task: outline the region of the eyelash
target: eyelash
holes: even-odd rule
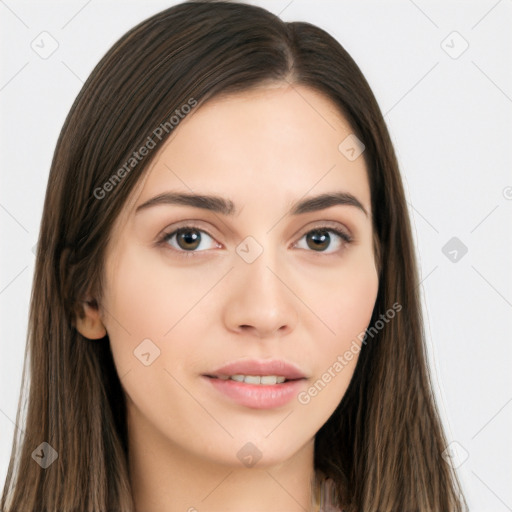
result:
[[[173,231],[164,233],[157,241],[157,245],[166,247],[170,250],[186,258],[189,257],[197,257],[196,254],[205,251],[187,251],[174,249],[168,245],[168,241],[180,230],[195,230],[206,234],[214,240],[214,237],[205,230],[195,225],[191,224],[189,225],[185,225],[173,230]],[[334,233],[341,238],[343,245],[349,245],[354,240],[351,236],[342,230],[328,226],[318,226],[304,233],[299,240],[300,240],[306,235],[314,231],[329,232]],[[318,254],[316,255],[335,256],[341,249],[333,253],[324,253],[321,251],[307,251]]]

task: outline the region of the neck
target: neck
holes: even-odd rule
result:
[[[311,512],[317,509],[314,503],[318,493],[313,491],[314,483],[314,438],[290,458],[274,465],[247,467],[237,465],[221,464],[207,457],[202,457],[174,443],[157,432],[147,423],[142,422],[140,416],[134,421],[128,421],[129,431],[129,469],[136,512],[238,512],[242,510],[246,512]],[[128,415],[137,413],[132,410]]]

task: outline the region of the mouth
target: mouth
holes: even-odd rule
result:
[[[212,398],[216,400],[221,399],[250,409],[272,409],[282,407],[293,401],[305,387],[306,378],[300,378],[288,379],[284,376],[268,375],[250,375],[236,374],[231,376],[221,375],[204,375],[202,376],[207,385],[214,391]]]
[[[250,375],[238,374],[230,375],[220,374],[218,375],[204,375],[205,377],[226,381],[230,380],[241,383],[263,386],[273,386],[293,381],[304,380],[304,377],[294,378],[289,378],[279,375]]]
[[[248,384],[273,385],[283,383],[287,381],[303,379],[307,376],[295,365],[284,360],[272,359],[251,359],[243,358],[231,362],[211,371],[204,375],[213,379],[228,380],[234,380],[238,382],[244,382]]]
[[[297,366],[284,360],[254,359],[241,358],[202,375],[210,390],[214,391],[212,398],[226,400],[231,404],[235,403],[244,407],[254,409],[271,409],[284,406],[293,400],[304,387],[307,377]]]

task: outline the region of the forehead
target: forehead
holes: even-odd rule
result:
[[[178,126],[158,152],[152,164],[137,186],[136,198],[132,202],[130,211],[151,197],[166,191],[178,191],[221,195],[242,206],[266,197],[269,206],[293,202],[306,195],[341,190],[353,193],[370,212],[370,196],[366,166],[362,155],[352,161],[342,152],[347,137],[352,137],[352,129],[335,104],[321,93],[304,86],[281,84],[213,98],[190,113]]]

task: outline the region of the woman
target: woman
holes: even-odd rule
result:
[[[322,30],[308,23],[285,23],[262,8],[231,2],[186,2],[147,19],[124,35],[101,60],[81,90],[62,129],[50,171],[38,249],[29,328],[30,388],[24,440],[15,441],[0,510],[5,511],[154,511],[201,510],[288,511],[310,510],[379,511],[460,511],[466,508],[455,473],[443,459],[446,442],[431,388],[425,353],[415,257],[407,209],[396,158],[380,109],[361,71],[340,44]]]

